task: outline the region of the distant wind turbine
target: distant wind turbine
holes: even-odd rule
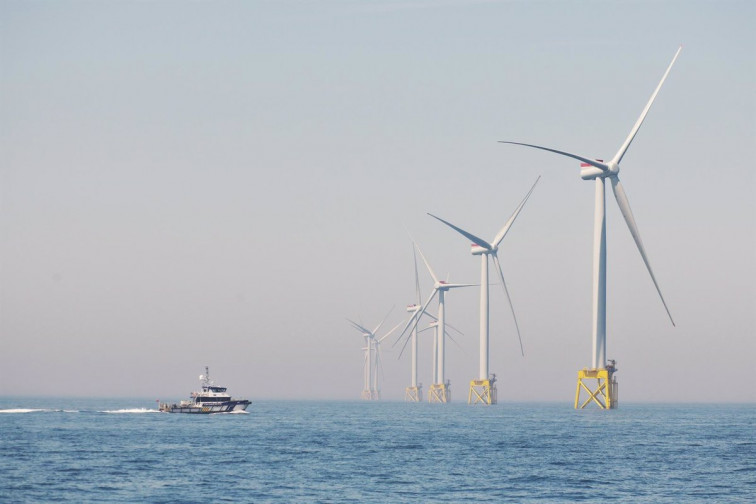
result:
[[[411,333],[411,381],[410,386],[405,389],[405,400],[411,402],[418,402],[422,401],[422,387],[418,383],[417,369],[418,349],[418,334],[417,325],[415,325]],[[421,295],[415,248],[413,243],[413,258],[415,279],[416,303],[407,306],[407,310],[411,315],[410,320],[414,320],[421,308]]]
[[[379,325],[372,331],[357,323],[349,319],[346,320],[357,330],[361,333],[365,340],[365,347],[362,348],[365,352],[365,359],[363,373],[364,382],[362,398],[366,400],[380,400],[380,388],[378,385],[378,371],[380,363],[380,344],[400,326],[405,322],[401,322],[381,337],[376,336],[390,313],[390,311]]]
[[[406,307],[407,311],[411,314],[410,323],[417,317],[427,316],[433,320],[430,326],[425,329],[418,330],[417,324],[414,325],[409,338],[411,353],[411,385],[405,389],[405,401],[410,402],[418,402],[422,401],[422,386],[418,381],[418,333],[436,327],[438,318],[427,312],[421,312],[421,303],[422,301],[417,264],[415,247],[413,242],[413,258],[416,296],[417,302]],[[434,336],[433,367],[433,378],[432,383],[436,383],[437,369],[437,336]],[[462,335],[460,331],[449,324],[445,324],[451,329]],[[406,343],[399,355],[400,358],[406,347]],[[447,335],[454,342],[456,342],[447,331]]]
[[[496,402],[495,397],[494,386],[489,376],[489,277],[488,270],[490,257],[493,261],[500,276],[503,289],[511,310],[520,345],[522,355],[524,355],[519,327],[498,257],[498,248],[533,191],[541,176],[539,176],[529,191],[508,220],[490,243],[468,232],[441,218],[429,213],[430,216],[445,224],[473,242],[471,250],[472,255],[481,255],[480,324],[480,354],[478,379],[471,381],[470,387],[469,402],[475,397],[477,402],[492,404]]]
[[[592,333],[592,369],[578,372],[578,381],[575,404],[577,409],[580,390],[583,386],[591,395],[583,407],[592,400],[603,408],[616,408],[616,395],[612,389],[616,383],[612,376],[615,371],[614,362],[607,366],[606,355],[606,257],[605,179],[609,178],[618,205],[671,322],[675,325],[651,267],[626,195],[618,176],[620,169],[620,163],[639,130],[656,97],[670,72],[682,49],[681,45],[628,136],[610,161],[606,162],[538,145],[507,141],[500,142],[544,150],[581,161],[581,177],[585,180],[595,180],[594,250],[593,255],[593,310]],[[592,391],[581,382],[583,378],[598,379],[598,389]],[[606,400],[603,404],[599,399],[599,394]]]
[[[445,380],[445,340],[446,334],[445,325],[445,293],[452,289],[464,287],[474,286],[474,284],[451,284],[447,282],[439,280],[435,273],[417,244],[415,242],[415,246],[420,254],[434,282],[433,291],[421,309],[415,313],[415,316],[410,319],[400,335],[400,340],[409,328],[413,332],[419,322],[421,315],[425,313],[430,302],[438,295],[437,336],[436,382],[432,384],[429,393],[429,402],[447,402],[450,400],[449,389],[449,384]],[[406,347],[407,341],[404,342]]]

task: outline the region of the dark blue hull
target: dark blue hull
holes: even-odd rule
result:
[[[238,411],[245,411],[251,402],[248,400],[233,400],[220,403],[209,403],[199,404],[195,403],[187,405],[177,404],[161,404],[160,410],[164,412],[173,413],[200,414],[227,413]]]

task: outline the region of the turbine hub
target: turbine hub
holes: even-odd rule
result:
[[[619,164],[616,162],[610,162],[608,165],[609,169],[609,173],[611,176],[615,176],[619,173],[620,169]]]
[[[475,243],[471,243],[471,254],[474,255],[481,255],[485,254],[489,252],[490,251],[486,249]]]

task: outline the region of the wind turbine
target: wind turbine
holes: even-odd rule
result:
[[[473,286],[475,284],[452,284],[438,279],[419,247],[415,244],[434,282],[433,291],[421,309],[416,312],[414,317],[410,319],[400,335],[399,340],[409,328],[414,331],[421,317],[426,312],[428,305],[438,293],[438,306],[436,344],[436,354],[435,379],[429,390],[429,402],[438,402],[445,403],[450,401],[450,383],[445,380],[445,340],[446,334],[445,325],[445,295],[450,289]]]
[[[426,328],[418,331],[417,325],[414,325],[410,335],[411,359],[411,385],[405,389],[405,402],[422,402],[422,384],[418,383],[417,375],[418,349],[418,333],[430,329],[435,329],[437,326],[438,319],[430,313],[424,312],[421,313],[421,295],[417,265],[415,248],[413,243],[413,257],[417,303],[412,304],[407,306],[407,311],[411,314],[410,323],[416,318],[426,315],[434,321]],[[437,337],[434,336],[433,365],[433,378],[432,383],[436,383],[437,369]],[[445,325],[462,335],[459,330],[448,324]],[[447,335],[451,340],[456,342],[447,331]],[[399,357],[403,354],[405,347],[403,347]]]
[[[415,325],[411,333],[411,381],[410,386],[405,389],[405,401],[412,402],[418,402],[422,401],[422,385],[418,384],[417,375],[418,341],[418,334],[417,325]],[[421,296],[415,249],[413,244],[413,255],[416,293],[417,303],[407,306],[407,310],[411,315],[411,320],[415,318],[420,310]]]
[[[383,336],[379,338],[374,336],[372,339],[375,352],[374,380],[377,399],[380,399],[380,388],[378,384],[378,375],[380,370],[381,375],[384,375],[380,349],[382,342],[400,326],[404,323],[402,321],[390,331]]]
[[[471,246],[471,254],[481,256],[480,323],[480,349],[479,372],[478,379],[470,381],[470,388],[468,398],[468,403],[473,403],[473,397],[475,397],[474,403],[492,404],[496,403],[496,397],[495,378],[489,377],[489,258],[491,258],[498,271],[502,284],[515,324],[522,354],[524,356],[519,328],[514,310],[497,254],[499,246],[532,193],[541,176],[539,176],[529,191],[505,224],[490,243],[460,228],[441,218],[429,213],[429,215],[445,224],[473,242]]]
[[[606,162],[538,145],[507,141],[501,142],[544,150],[581,161],[581,177],[585,180],[595,180],[594,250],[593,255],[593,305],[592,336],[592,368],[579,371],[575,402],[577,409],[582,386],[591,396],[579,407],[583,408],[593,400],[601,408],[613,409],[617,406],[616,379],[612,377],[616,370],[614,360],[607,364],[606,357],[606,257],[605,179],[609,177],[615,198],[661,300],[673,326],[675,325],[652,270],[626,195],[618,176],[621,161],[640,128],[648,112],[680,53],[682,46],[680,46],[630,133],[611,160]],[[583,383],[583,379],[596,379],[598,389],[592,390]]]
[[[398,328],[403,322],[402,321],[384,335],[379,338],[377,334],[390,313],[371,331],[363,326],[349,319],[346,320],[357,330],[361,333],[365,340],[365,359],[363,372],[364,384],[362,394],[362,399],[367,400],[380,400],[380,390],[378,386],[378,367],[380,363],[380,352],[379,347],[381,342]]]

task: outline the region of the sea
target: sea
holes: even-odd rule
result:
[[[615,411],[575,410],[567,403],[501,403],[491,406],[391,402],[283,401],[254,401],[246,413],[195,415],[159,413],[154,400],[120,399],[0,398],[0,503],[223,503],[559,503],[582,502],[641,503],[756,503],[756,404],[622,404]]]

